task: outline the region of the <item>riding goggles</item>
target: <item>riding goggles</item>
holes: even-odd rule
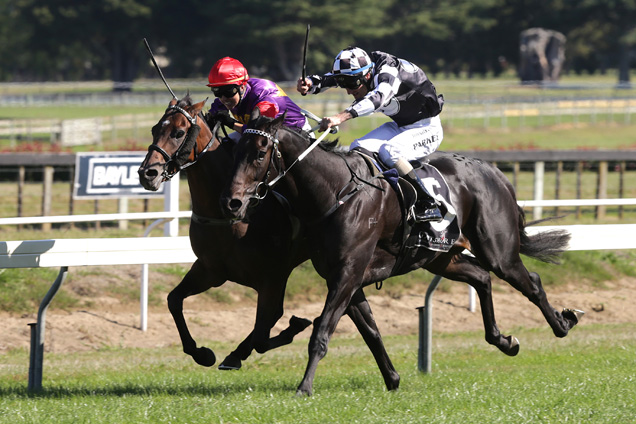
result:
[[[338,75],[334,75],[334,78],[337,85],[342,88],[355,90],[360,87],[364,81],[364,74],[348,75],[340,74]]]
[[[237,85],[226,85],[222,86],[217,86],[211,87],[211,90],[215,97],[220,97],[224,96],[224,97],[228,98],[232,97],[237,94],[239,90],[239,86]]]

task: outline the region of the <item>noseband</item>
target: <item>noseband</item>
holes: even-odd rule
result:
[[[256,205],[259,201],[264,199],[271,189],[286,173],[286,171],[281,172],[274,162],[274,157],[277,157],[280,161],[281,154],[278,149],[279,145],[279,140],[273,135],[261,130],[248,128],[243,131],[243,134],[252,134],[261,136],[271,141],[273,147],[273,151],[269,161],[268,168],[264,176],[262,181],[257,184],[254,195],[250,196],[250,201],[255,200],[251,204]],[[269,177],[271,168],[279,170],[279,174],[275,179],[268,183],[267,181]]]

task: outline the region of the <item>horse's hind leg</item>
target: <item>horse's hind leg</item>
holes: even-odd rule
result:
[[[258,300],[256,317],[254,329],[246,339],[219,365],[219,369],[226,370],[236,370],[241,368],[241,363],[255,350],[259,353],[264,353],[272,349],[291,343],[295,335],[301,332],[310,325],[311,321],[293,316],[290,320],[289,326],[275,337],[270,338],[270,331],[283,314],[283,308],[284,294],[288,275],[271,281],[266,281],[258,288]]]
[[[267,340],[266,344],[263,348],[256,350],[260,353],[262,353],[291,343],[295,336],[307,328],[312,322],[308,319],[292,316],[289,321],[289,326],[285,329],[281,331],[278,335]]]
[[[396,390],[399,386],[400,378],[393,365],[383,344],[382,338],[378,329],[367,300],[362,290],[360,288],[354,295],[346,311],[346,313],[353,321],[372,353],[379,367],[388,390]]]
[[[198,294],[205,291],[211,287],[221,285],[225,280],[215,281],[211,281],[205,270],[204,266],[197,260],[183,279],[168,295],[168,306],[180,336],[184,352],[192,357],[199,365],[208,366],[212,366],[216,361],[216,357],[211,349],[204,347],[198,348],[188,329],[183,313],[183,300],[187,297]]]
[[[547,300],[547,296],[542,286],[540,276],[535,272],[529,272],[528,275],[538,293],[539,304],[530,298],[541,310],[547,321],[553,330],[554,334],[558,337],[565,337],[571,328],[578,324],[580,318],[583,312],[575,309],[565,309],[561,312],[558,311],[551,306]]]
[[[489,239],[487,246],[477,246],[476,242],[472,244],[473,252],[482,264],[488,264],[496,275],[510,284],[519,291],[541,310],[543,315],[557,337],[565,337],[570,329],[578,323],[578,311],[565,310],[561,313],[552,307],[542,286],[539,275],[526,269],[520,257],[518,248],[513,248],[515,242],[511,242],[509,237],[497,244],[497,240]]]
[[[475,259],[469,256],[461,254],[452,256],[451,254],[440,256],[426,267],[429,271],[448,279],[467,283],[475,289],[479,297],[485,332],[485,338],[487,342],[495,346],[508,356],[515,356],[519,351],[519,343],[516,337],[510,336],[505,336],[501,334],[496,323],[492,298],[492,291],[490,273],[483,269]]]

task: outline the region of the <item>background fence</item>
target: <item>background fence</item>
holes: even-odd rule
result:
[[[0,84],[0,108],[7,108],[23,118],[0,119],[0,146],[35,148],[29,141],[69,145],[75,150],[143,150],[151,141],[150,130],[171,97],[159,79],[134,81],[131,92],[112,93],[112,82]],[[636,119],[636,96],[634,90],[611,83],[585,83],[571,78],[569,83],[520,84],[517,80],[470,80],[438,79],[433,75],[438,90],[446,99],[443,115],[445,129],[461,135],[464,128],[514,131],[525,128],[550,128],[555,125],[608,123],[612,125],[633,125]],[[636,198],[636,154],[634,150],[584,151],[505,150],[501,151],[467,151],[458,153],[495,163],[513,183],[519,200],[565,199],[615,199]],[[33,152],[38,154],[0,153],[0,217],[130,212],[162,211],[162,201],[152,199],[108,200],[76,200],[72,198],[75,157],[72,153],[53,154]],[[578,220],[624,220],[636,215],[633,206],[623,205],[530,207],[534,217],[572,212]],[[341,111],[352,102],[343,90],[329,90],[318,96],[300,96],[295,91],[295,82],[278,83],[294,100],[320,117]],[[170,80],[171,87],[180,96],[188,92],[198,101],[211,97],[204,80]],[[63,109],[67,107],[97,107],[76,119],[36,119],[37,111],[52,108]],[[382,114],[375,114],[347,122],[347,131],[361,134],[387,120]],[[189,210],[188,184],[181,184],[181,210]],[[106,113],[111,110],[131,112],[116,116],[89,116],[101,113],[101,106]],[[135,144],[127,148],[122,148],[122,142]],[[81,142],[83,147],[72,147]],[[106,222],[94,226],[110,225]]]
[[[90,145],[101,143],[108,140],[115,141],[119,139],[124,132],[133,139],[146,138],[151,134],[149,130],[157,121],[158,114],[154,113],[144,113],[90,118],[72,119],[14,119],[0,120],[0,137],[8,138],[11,146],[15,146],[20,141],[48,140],[52,143],[59,143],[63,146]]]
[[[636,101],[634,90],[611,83],[551,83],[521,84],[516,80],[453,80],[443,79],[439,81],[433,76],[438,92],[443,94],[446,100],[444,111],[444,125],[449,128],[456,127],[484,127],[513,128],[530,126],[538,127],[564,123],[584,123],[611,122],[626,124],[633,122],[636,111]],[[111,93],[112,82],[46,83],[0,84],[0,107],[21,108],[79,106],[130,107],[155,106],[160,110],[166,105],[171,96],[159,80],[139,80],[132,85],[132,92]],[[341,111],[351,103],[351,98],[342,90],[331,89],[318,96],[300,96],[295,89],[295,82],[278,82],[284,91],[299,104],[318,115],[327,116]],[[7,136],[24,139],[37,134],[55,138],[60,132],[63,123],[59,120],[16,120],[0,120],[0,137]],[[181,97],[188,91],[196,101],[211,97],[204,80],[171,80],[170,84],[176,94]],[[144,121],[143,113],[133,118],[128,117],[113,121],[109,117],[95,118],[104,138],[117,129],[134,128],[135,121]],[[378,115],[368,119],[382,120],[383,116]]]
[[[636,151],[530,151],[474,151],[458,153],[493,163],[503,171],[514,185],[520,200],[599,199],[627,199],[636,198]],[[72,197],[74,178],[75,154],[0,154],[0,217],[42,216],[125,212],[147,212],[163,210],[163,201],[159,199],[129,199],[122,210],[122,201],[117,199],[91,200],[77,200]],[[636,216],[636,206],[625,203],[614,205],[587,206],[558,205],[548,208],[529,204],[527,210],[532,212],[535,219],[548,215],[571,213],[578,219],[606,219],[620,220]],[[181,184],[180,210],[188,210],[190,206],[188,184]]]

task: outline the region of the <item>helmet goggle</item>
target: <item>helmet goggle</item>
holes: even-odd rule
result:
[[[362,84],[364,80],[364,74],[350,75],[339,74],[334,76],[337,85],[342,88],[349,89],[355,89],[359,88]]]
[[[334,78],[337,85],[342,88],[351,89],[356,89],[360,87],[365,81],[365,77],[371,68],[372,64],[367,65],[354,71],[356,73],[342,73],[334,74]]]
[[[222,86],[217,86],[211,87],[211,90],[215,97],[221,97],[223,96],[227,98],[233,97],[235,95],[239,92],[239,86],[237,85],[224,85]]]

